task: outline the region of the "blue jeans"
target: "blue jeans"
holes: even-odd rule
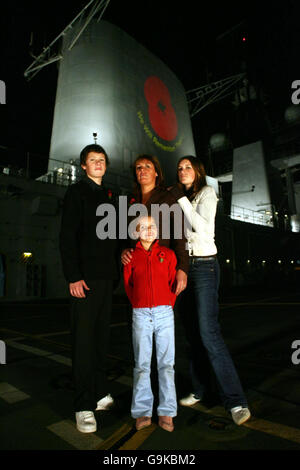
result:
[[[208,382],[208,372],[211,365],[215,374],[222,402],[227,410],[239,405],[248,406],[239,378],[229,352],[223,340],[218,319],[219,308],[218,303],[218,292],[220,276],[220,270],[217,258],[196,260],[190,264],[187,289],[183,293],[180,301],[182,316],[186,329],[188,341],[190,345],[191,356],[190,370],[194,393],[197,398],[203,398]]]
[[[157,409],[158,416],[169,416],[174,417],[177,413],[177,404],[174,377],[175,344],[174,337],[174,316],[172,306],[159,306],[151,308],[133,308],[133,329],[132,333],[135,364],[134,371],[133,395],[132,399],[131,412],[133,418],[145,416],[152,417],[153,401],[153,396],[150,377],[153,337],[153,333],[155,338],[157,364],[159,387],[159,405]]]

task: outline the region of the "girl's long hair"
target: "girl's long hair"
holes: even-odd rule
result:
[[[179,182],[178,173],[178,167],[180,163],[184,160],[189,160],[193,169],[195,172],[195,179],[192,186],[189,196],[189,199],[192,200],[196,195],[203,187],[207,185],[206,180],[206,172],[203,164],[200,160],[193,156],[185,156],[180,158],[177,164],[177,182]]]

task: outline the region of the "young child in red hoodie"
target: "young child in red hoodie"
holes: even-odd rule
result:
[[[151,421],[153,405],[153,396],[150,379],[153,335],[155,339],[159,386],[159,404],[157,411],[159,418],[159,425],[164,429],[170,432],[174,430],[173,418],[177,413],[177,404],[174,377],[174,361],[175,357],[174,336],[174,319],[173,308],[176,298],[174,286],[175,281],[177,258],[171,249],[159,245],[157,238],[157,228],[153,217],[140,217],[136,230],[139,240],[136,245],[131,262],[125,265],[123,273],[125,290],[133,308],[133,323],[132,332],[135,363],[134,374],[133,393],[131,409],[132,417],[136,419],[136,428],[139,430],[151,425]]]

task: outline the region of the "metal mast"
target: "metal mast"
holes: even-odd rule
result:
[[[57,52],[57,42],[65,35],[68,30],[73,28],[76,23],[83,23],[80,29],[74,36],[67,47],[68,50],[71,50],[92,19],[97,15],[99,15],[97,21],[99,22],[110,1],[111,0],[91,0],[67,26],[51,43],[48,47],[44,48],[42,53],[37,57],[35,59],[29,67],[25,70],[24,75],[29,81],[44,67],[63,58],[61,54]]]
[[[241,73],[224,79],[190,90],[186,92],[187,100],[190,107],[190,114],[192,118],[201,110],[207,106],[232,94],[235,90],[235,85],[244,78],[246,77],[246,73]]]

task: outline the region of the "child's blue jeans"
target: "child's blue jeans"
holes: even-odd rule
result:
[[[145,416],[152,417],[153,401],[153,396],[150,377],[153,339],[153,333],[155,338],[159,386],[159,405],[157,409],[158,416],[169,416],[174,417],[177,413],[177,404],[174,377],[175,343],[174,336],[174,316],[172,307],[167,305],[150,308],[133,308],[133,326],[132,330],[134,355],[135,361],[132,404],[131,407],[131,413],[133,418]]]

